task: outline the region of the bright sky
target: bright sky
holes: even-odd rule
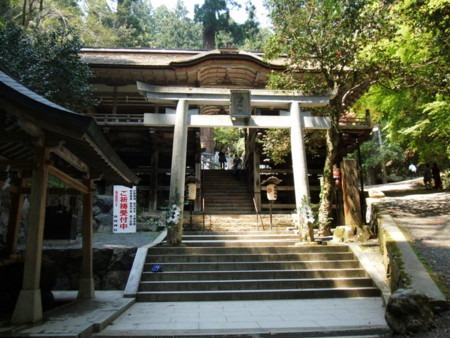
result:
[[[256,14],[262,27],[266,27],[270,26],[270,22],[267,16],[267,11],[263,5],[263,0],[253,0],[252,2],[256,9]],[[241,9],[235,9],[231,10],[231,16],[236,22],[241,23],[245,22],[247,16],[245,10],[245,4],[248,0],[234,0],[241,5]],[[150,0],[153,8],[155,8],[161,5],[165,5],[168,9],[172,9],[176,6],[177,0]],[[189,16],[193,18],[194,6],[196,4],[200,4],[201,6],[204,2],[204,0],[184,0],[184,4],[189,12]]]

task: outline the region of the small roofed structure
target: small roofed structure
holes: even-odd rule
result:
[[[83,239],[83,254],[80,283],[78,298],[94,298],[93,262],[92,258],[93,228],[93,203],[94,181],[102,179],[111,183],[130,186],[137,184],[139,180],[122,161],[106,140],[93,118],[70,111],[47,100],[28,89],[0,70],[0,188],[11,192],[11,204],[5,250],[10,253],[16,249],[24,195],[30,193],[30,202],[29,219],[27,230],[23,281],[22,290],[19,295],[12,318],[12,323],[18,324],[39,321],[43,319],[40,287],[39,283],[40,279],[48,179],[50,174],[83,195],[82,235]]]

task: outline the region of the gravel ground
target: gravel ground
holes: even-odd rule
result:
[[[367,187],[383,191],[387,196],[382,199],[383,207],[393,218],[396,223],[404,230],[409,237],[419,256],[437,276],[443,286],[450,290],[450,262],[449,258],[450,248],[450,193],[446,191],[436,191],[424,190],[419,181],[417,180],[401,184],[393,184],[385,186]],[[413,337],[427,338],[438,337],[450,337],[450,311],[446,311],[436,317],[433,329],[428,332],[414,335]]]

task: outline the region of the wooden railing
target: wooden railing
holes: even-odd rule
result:
[[[97,123],[102,126],[112,125],[117,126],[125,126],[138,125],[142,125],[144,121],[144,114],[94,114],[93,116]]]
[[[363,117],[343,117],[339,119],[339,123],[340,127],[371,127],[370,120],[367,119],[369,118]]]
[[[95,114],[91,116],[93,116],[96,121],[99,125],[142,125],[144,121],[144,114]],[[342,117],[339,121],[339,125],[343,127],[370,127],[370,120],[366,117]]]

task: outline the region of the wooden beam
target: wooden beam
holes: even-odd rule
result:
[[[65,147],[61,144],[60,145],[56,147],[53,151],[55,154],[67,162],[78,170],[82,172],[86,173],[90,170],[89,169],[88,165]]]
[[[49,174],[57,178],[63,182],[67,184],[73,188],[81,192],[82,193],[87,193],[88,189],[84,184],[80,182],[63,172],[57,168],[53,166],[49,166]]]
[[[44,138],[45,134],[43,130],[42,129],[31,122],[19,119],[18,122],[19,126],[28,134],[33,137],[32,140],[33,144],[38,147],[44,147]]]

